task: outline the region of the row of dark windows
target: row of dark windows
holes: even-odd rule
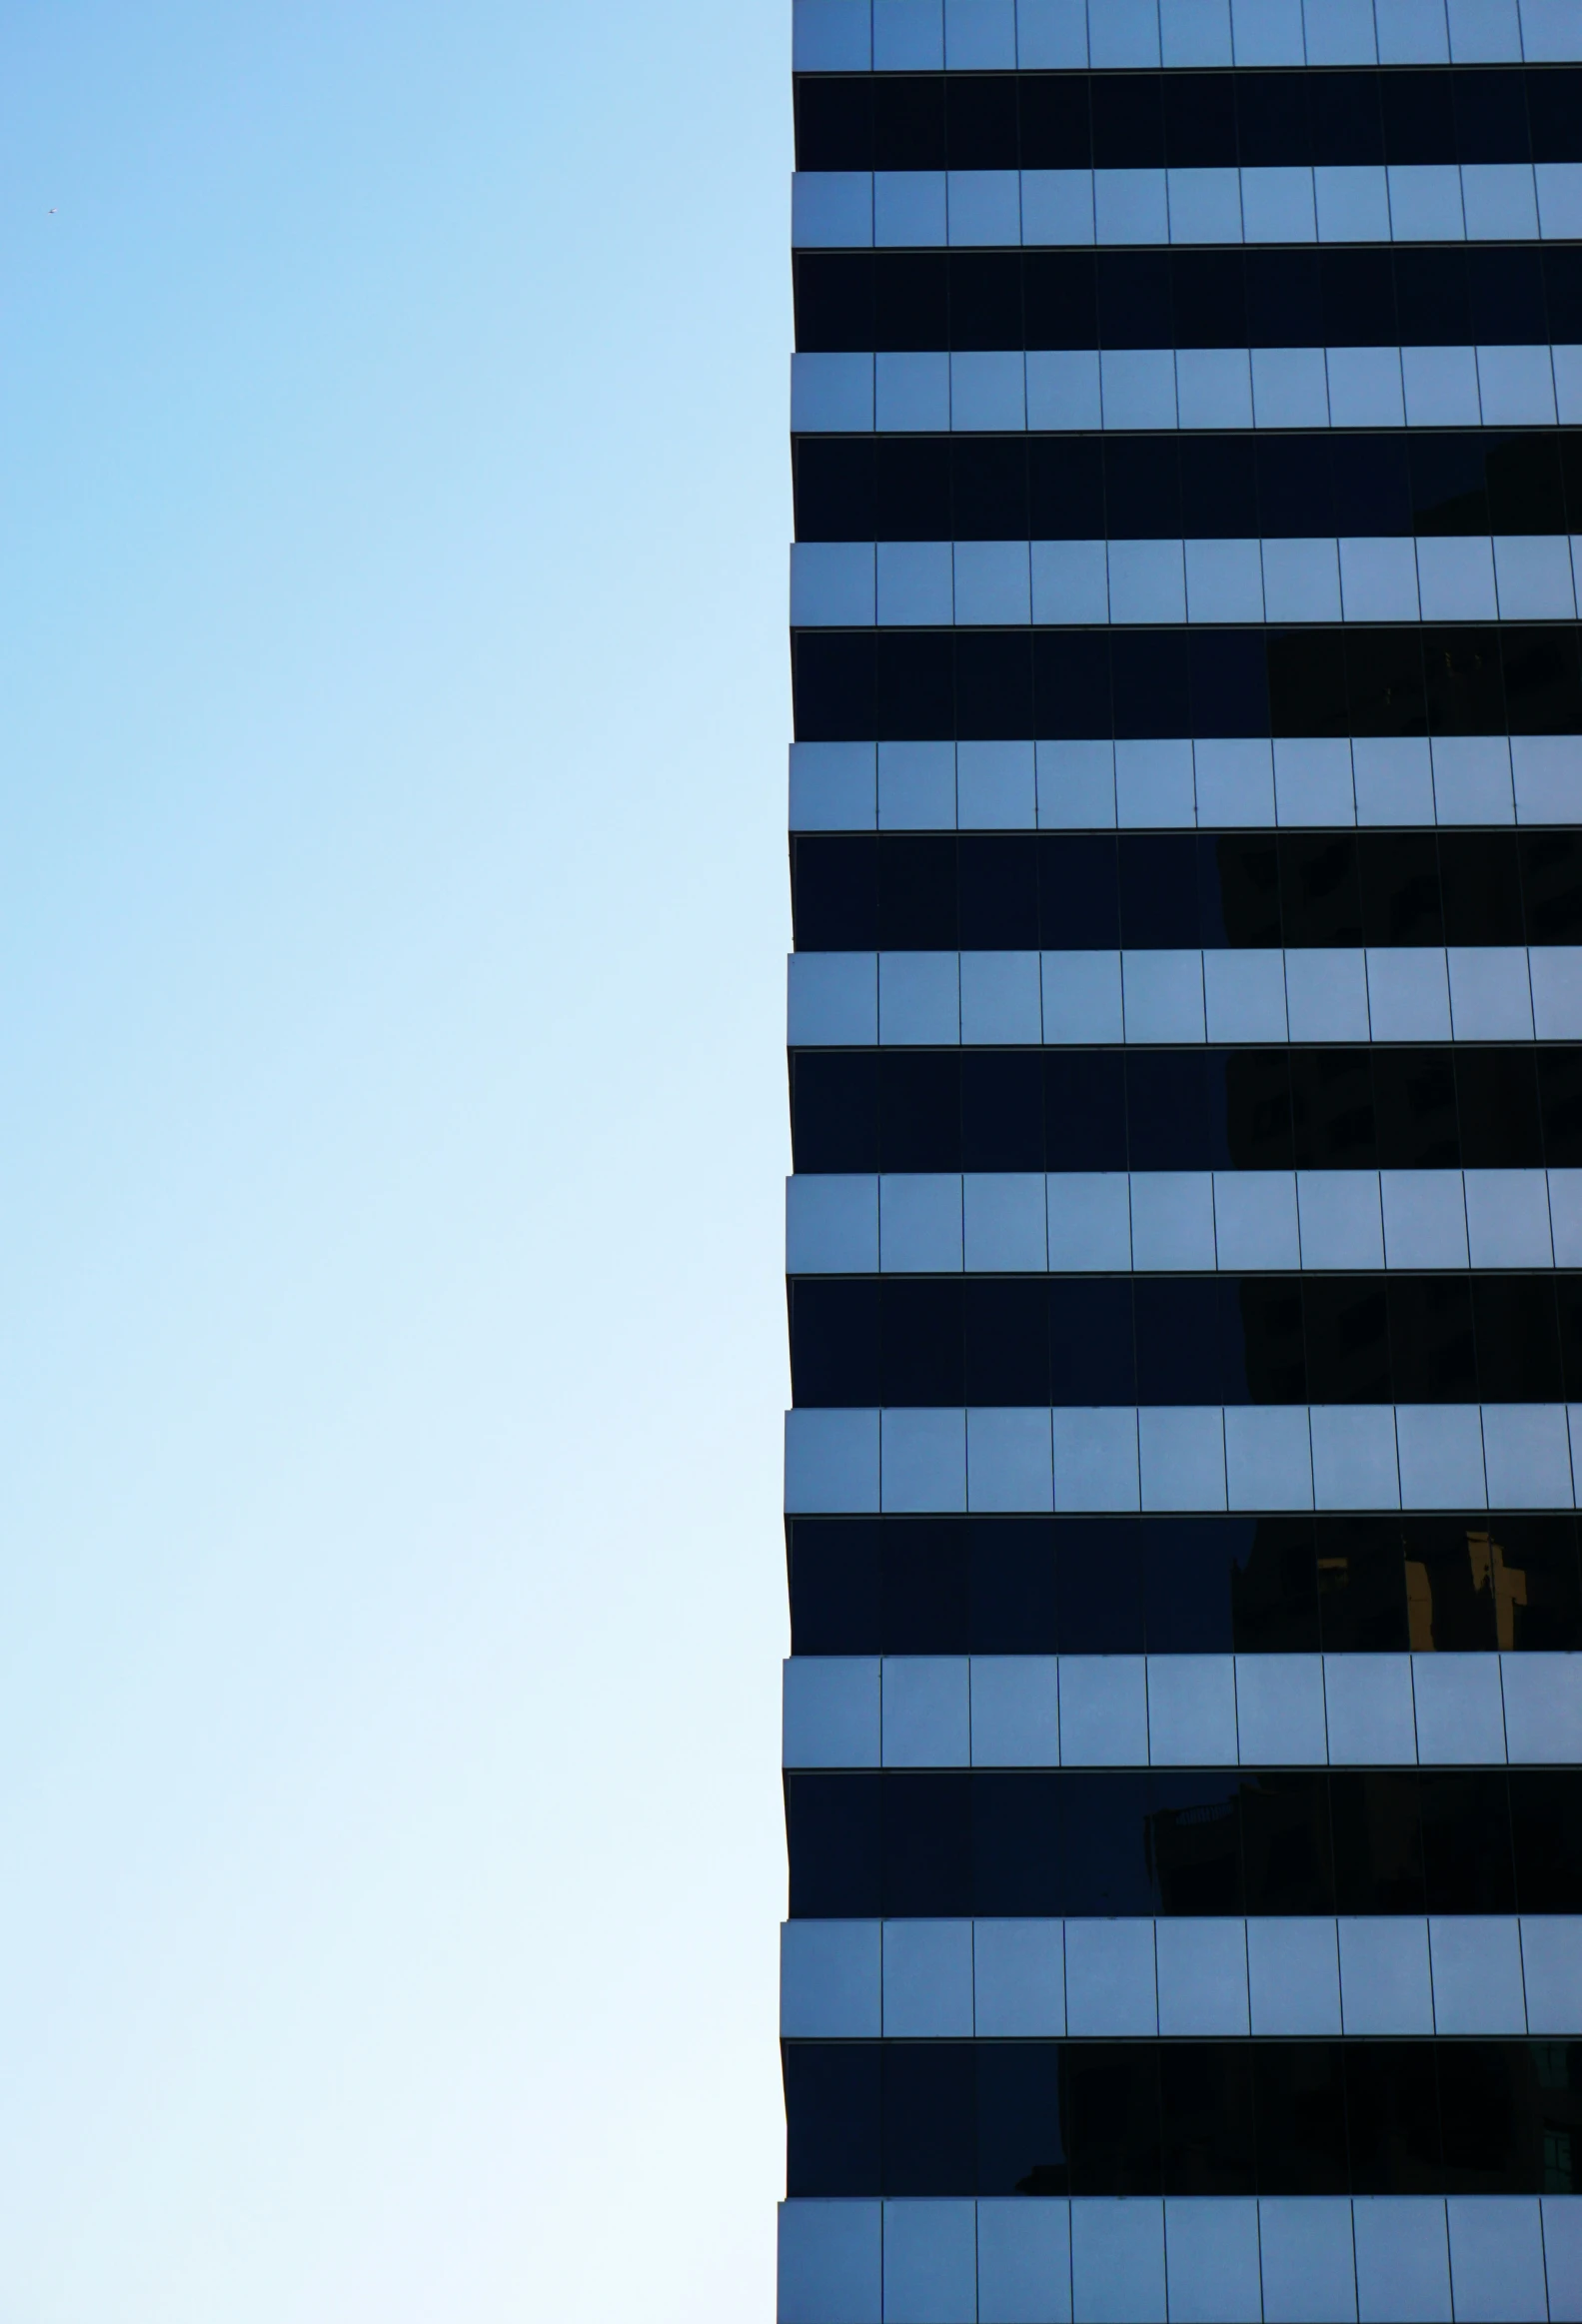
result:
[[[1367,70],[991,75],[879,75],[798,77],[794,84],[796,168],[803,170],[1041,169],[1469,163],[1582,160],[1582,69],[1549,67],[1532,69]]]
[[[787,1771],[785,1778],[791,1912],[795,1917],[1073,1916],[1477,1912],[1573,1913],[1582,1908],[1582,1769],[1224,1771]]]
[[[921,950],[1534,944],[1582,942],[1582,832],[1533,828],[1522,830],[1164,833],[866,834],[794,835],[790,850],[792,921],[797,950]]]
[[[791,2197],[1400,2195],[1510,2195],[1582,2192],[1582,2043],[1507,2040],[1277,2041],[789,2043],[784,2048],[789,2193]]]
[[[787,1520],[791,1652],[804,1655],[943,1655],[1575,1651],[1582,1643],[1577,1523],[1573,1516],[1477,1512],[1464,1515],[1084,1518],[793,1518]]]
[[[1582,531],[1582,430],[1509,433],[1379,432],[993,437],[802,437],[794,445],[794,512],[799,541],[1047,540],[1547,534]]]
[[[921,252],[799,252],[793,256],[795,346],[801,352],[1036,349],[1493,345],[1582,342],[1582,248],[1576,244],[1440,246]]]
[[[1527,1047],[1043,1051],[906,1049],[792,1052],[790,1066],[793,1167],[807,1172],[1582,1167],[1582,1050],[1558,1044]]]
[[[1582,1401],[1582,1275],[1528,1274],[995,1277],[803,1277],[788,1281],[792,1404],[813,1407],[1039,1407],[1541,1402]]]
[[[1383,734],[1558,733],[1582,732],[1582,685],[1576,625],[1404,625],[1364,628],[802,630],[791,637],[794,730],[798,740],[981,739]]]

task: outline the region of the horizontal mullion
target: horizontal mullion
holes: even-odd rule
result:
[[[789,1768],[1238,1768],[1568,1765],[1582,1757],[1582,1657],[1569,1653],[1333,1653],[1112,1655],[792,1656],[784,1665],[783,1764]]]
[[[1013,2315],[1112,2324],[1120,2292],[1125,2314],[1280,2320],[1296,2316],[1365,2316],[1561,2318],[1582,2304],[1582,2199],[1571,2192],[1530,2195],[1185,2195],[1042,2196],[1020,2191],[1007,2198],[791,2200],[781,2205],[778,2268],[782,2324],[838,2316],[855,2324],[880,2324],[888,2284],[894,2313],[915,2289],[919,2312],[988,2316],[1014,2299]],[[1570,2153],[1570,2127],[1558,2133]]]
[[[1321,845],[1320,832],[1564,824],[1582,821],[1582,735],[1423,735],[1074,741],[796,742],[790,745],[789,818],[791,834],[852,832],[1183,831],[1290,831]]]
[[[1253,2039],[1582,2034],[1582,1917],[1559,1915],[1403,1915],[1394,1916],[1165,1919],[788,1920],[781,1931],[781,2031],[783,2039]]]
[[[1445,1912],[1574,1914],[1582,1910],[1582,1772],[1571,1766],[1456,1769],[1383,1768],[1254,1770],[1220,1769],[786,1769],[784,1780],[791,1917],[915,1919],[1150,1916],[1198,1921],[1226,1916],[1428,1915]]]
[[[1512,1509],[1565,1510],[1579,1506],[1574,1478],[1582,1473],[1582,1405],[1466,1402],[1316,1404],[796,1407],[785,1415],[785,1508],[788,1516],[1276,1512]]]
[[[792,177],[792,250],[1270,246],[1565,242],[1582,236],[1582,161],[1194,168],[799,170]]]
[[[1514,1273],[1582,1268],[1582,1169],[1427,1171],[952,1172],[794,1175],[787,1180],[786,1265],[790,1277],[974,1275],[1016,1279],[1034,1276],[1349,1274],[1358,1286],[1379,1273]]]
[[[1247,430],[1276,446],[1283,436],[1319,432],[1343,445],[1352,431],[1422,431],[1417,458],[1431,459],[1439,432],[1496,429],[1531,433],[1582,421],[1582,347],[1571,345],[1385,345],[1132,347],[1079,349],[797,353],[791,359],[791,430],[799,446],[867,436],[898,453],[915,437],[1051,438],[1185,431],[1208,441]]]
[[[788,1042],[790,1047],[960,1046],[1092,1047],[1115,1044],[1222,1045],[1570,1041],[1582,1038],[1582,945],[1346,947],[1202,951],[1197,948],[988,951],[921,950],[797,952],[788,961]]]
[[[1582,52],[1582,35],[1571,12],[1556,0],[1521,0],[1507,7],[1483,8],[1458,0],[1383,0],[1362,9],[1338,7],[1333,0],[1244,0],[1208,10],[1177,0],[1137,9],[1114,0],[944,0],[942,8],[895,9],[875,0],[794,0],[792,66],[797,74],[1091,72],[1103,75],[1206,68],[1260,69],[1548,64],[1569,62]]]
[[[866,542],[801,542],[791,546],[790,617],[795,630],[878,628],[1156,626],[1186,623],[1232,629],[1258,622],[1320,624],[1477,623],[1574,619],[1577,603],[1574,564],[1582,560],[1582,535],[1432,536],[1370,534],[1357,536]]]

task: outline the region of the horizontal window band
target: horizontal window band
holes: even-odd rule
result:
[[[1582,1769],[1556,1766],[1476,1769],[786,1770],[784,1778],[791,1918],[942,1919],[969,1917],[1202,1918],[1464,1913],[1575,1914],[1582,1910]]]
[[[791,240],[793,250],[1175,246],[1560,242],[1582,238],[1582,162],[1454,164],[1195,168],[795,171],[791,181]]]
[[[790,1057],[793,1165],[798,1174],[1092,1173],[1268,1170],[1324,1173],[1326,1182],[1298,1193],[1320,1235],[1315,1202],[1326,1193],[1345,1205],[1347,1171],[1582,1167],[1582,1052],[1573,1044],[1520,1046],[1067,1050],[925,1048],[803,1049]]]
[[[797,75],[793,83],[796,167],[803,171],[1052,169],[1414,164],[1582,160],[1582,73],[1542,65],[1523,73],[1466,68],[1410,72],[1339,68],[1313,73],[1248,68],[1120,80],[1080,70],[1013,74],[1008,57],[993,78],[862,71],[840,77]],[[1226,16],[1224,68],[1231,64]]]
[[[1390,1407],[1459,1416],[1416,1424],[1449,1447],[1464,1435],[1463,1476],[1478,1474],[1476,1410],[1582,1408],[1582,1275],[1547,1272],[1252,1273],[918,1274],[792,1276],[787,1281],[792,1402],[795,1409],[912,1411],[944,1408],[1026,1414],[1043,1447],[1049,1409],[1140,1407],[1152,1416],[1143,1430],[1157,1446],[1204,1442],[1206,1507],[1225,1508],[1218,1415],[1262,1414],[1253,1427],[1275,1429],[1274,1414],[1314,1408]],[[1540,1506],[1565,1506],[1563,1463]],[[1423,1201],[1414,1220],[1426,1242],[1433,1230]]]
[[[1582,1757],[1582,1657],[1569,1654],[1430,1654],[1426,1655],[898,1656],[791,1657],[784,1666],[783,1763],[786,1767],[916,1768],[1462,1766],[1573,1764]]]
[[[794,73],[1076,71],[1125,72],[1167,69],[1521,64],[1565,62],[1582,55],[1582,28],[1564,0],[1379,0],[1376,6],[1346,7],[1324,0],[1232,0],[1204,8],[1182,0],[1133,7],[1124,0],[961,0],[917,7],[894,7],[885,0],[794,0],[792,56]]]
[[[785,1416],[785,1506],[788,1515],[1277,1512],[1576,1508],[1572,1440],[1582,1425],[1582,1406],[1445,1403],[1200,1407],[795,1408]]]
[[[794,734],[797,741],[994,741],[1019,739],[1157,741],[1174,737],[1277,738],[1555,736],[1582,733],[1582,686],[1578,625],[1567,624],[1227,626],[810,629],[791,635]]]
[[[1582,2044],[1432,2040],[1412,2042],[1190,2044],[791,2043],[785,2047],[789,2196],[1198,2195],[1208,2186],[1222,2196],[1345,2194],[1400,2196],[1444,2191],[1535,2196],[1560,2186],[1575,2193],[1582,2177],[1554,2167],[1557,2148],[1568,2151],[1582,2110]]]
[[[792,836],[790,849],[793,945],[798,952],[1154,948],[1201,946],[1205,952],[1343,945],[1447,944],[1454,948],[1545,944],[1582,938],[1582,831],[1547,826],[1525,831],[1288,830],[1193,835],[1180,832],[927,834]],[[1507,753],[1498,744],[1478,753],[1495,803]],[[1418,753],[1391,752],[1397,766],[1412,770],[1433,799],[1427,746]],[[1174,769],[1184,810],[1194,765],[1184,751]],[[1339,778],[1348,754],[1326,748],[1313,756]],[[1365,774],[1378,762],[1363,748]]]
[[[1513,536],[1399,537],[1374,535],[1325,539],[972,542],[802,542],[791,547],[791,620],[794,629],[983,627],[1201,624],[1233,629],[1263,620],[1283,624],[1530,621],[1575,619],[1574,560],[1582,561],[1581,536]]]
[[[1582,2010],[1582,1918],[1554,1915],[1404,1916],[1098,1920],[789,1920],[781,1931],[781,2031],[783,2039],[1188,2039],[1576,2035]]]
[[[1127,2315],[1281,2321],[1301,2317],[1367,2317],[1561,2319],[1582,2310],[1582,2196],[1546,2193],[1540,2196],[1213,2196],[1049,2198],[791,2200],[780,2206],[778,2270],[780,2324],[877,2324],[886,2313],[943,2317],[1012,2315],[1064,2324],[1112,2324],[1118,2296]]]
[[[1071,1047],[1117,1043],[1214,1044],[1572,1041],[1582,1038],[1582,945],[1462,947],[1404,946],[1245,950],[801,952],[788,962],[788,1044],[792,1047],[924,1045]]]
[[[1240,1655],[1558,1652],[1582,1650],[1582,1587],[1575,1516],[1492,1511],[1394,1517],[1158,1517],[791,1518],[786,1522],[792,1655]]]
[[[899,454],[913,441],[956,431],[979,437],[1155,432],[1535,430],[1582,423],[1582,348],[1574,346],[1368,346],[1208,347],[865,353],[800,353],[791,357],[791,429],[803,452],[835,437],[875,436],[876,446],[900,468]],[[1424,465],[1435,456],[1432,441],[1412,452]]]
[[[1207,541],[1355,536],[1443,541],[1559,538],[1582,528],[1582,430],[1386,430],[1193,433],[1183,438],[1173,427],[1173,359],[1165,355],[1157,366],[1170,394],[1170,426],[1107,434],[799,436],[793,440],[794,539],[799,543],[882,541],[881,563],[901,545],[963,545],[962,586],[972,586],[970,545],[1038,540],[1187,540],[1200,563]],[[1112,371],[1136,359],[1077,357],[1072,364]],[[1503,577],[1508,594],[1514,577],[1508,554]]]
[[[791,832],[1044,831],[1281,830],[1311,834],[1350,830],[1582,823],[1582,735],[1421,735],[1137,740],[797,742],[789,747],[789,819]]]
[[[813,1174],[787,1179],[786,1266],[789,1277],[1125,1275],[1346,1273],[1358,1290],[1376,1273],[1582,1269],[1582,1169],[1468,1171]]]
[[[1371,347],[1528,348],[1582,344],[1582,251],[1573,243],[1414,246],[1012,251],[806,251],[793,254],[794,346],[798,352],[1065,350]],[[1486,419],[1515,420],[1520,365],[1511,379],[1498,366],[1480,382]]]

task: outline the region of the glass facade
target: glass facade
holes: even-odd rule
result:
[[[781,2033],[788,2134],[778,2313],[784,2324],[1582,2316],[1582,14],[1561,0],[795,0],[789,1047],[786,1824]]]

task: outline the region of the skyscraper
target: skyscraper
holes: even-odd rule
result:
[[[781,2324],[1582,2316],[1582,5],[1544,0],[796,0],[790,1039],[787,1815],[790,1876],[781,2004],[789,2157],[780,2244]]]

